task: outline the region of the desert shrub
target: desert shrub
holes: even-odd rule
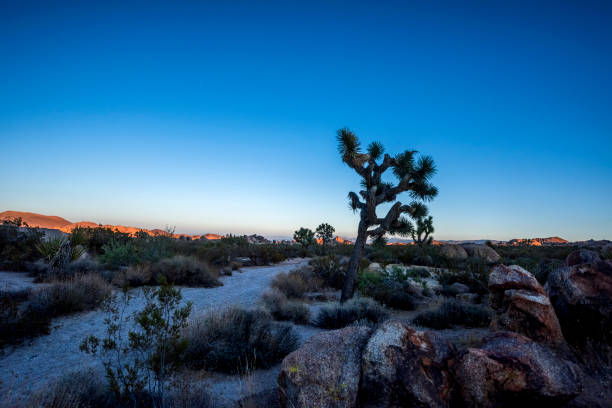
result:
[[[151,266],[152,265],[148,264],[141,264],[133,265],[123,270],[116,272],[113,276],[113,283],[118,286],[123,287],[137,287],[153,284],[153,274]]]
[[[442,329],[451,328],[455,326],[476,327],[485,327],[489,325],[491,320],[491,312],[488,307],[481,305],[474,305],[458,301],[454,299],[447,300],[437,309],[423,312],[416,316],[413,322],[418,325],[436,329]]]
[[[27,270],[29,263],[37,260],[40,256],[36,248],[44,234],[37,228],[29,228],[19,217],[13,220],[2,220],[0,223],[0,269],[21,270]]]
[[[488,266],[484,265],[484,267],[480,261],[474,260],[473,269],[469,267],[463,270],[441,270],[438,276],[438,280],[443,287],[443,294],[448,295],[453,295],[456,294],[449,289],[450,285],[456,282],[466,285],[470,288],[470,292],[479,294],[481,295],[488,294]]]
[[[111,286],[98,275],[86,275],[69,281],[57,282],[45,287],[34,290],[27,290],[16,292],[0,292],[0,346],[8,344],[17,344],[25,338],[35,337],[49,333],[52,318],[71,313],[95,309],[111,291]]]
[[[205,287],[215,287],[223,285],[218,279],[218,272],[205,263],[194,257],[178,255],[174,257],[163,259],[157,263],[153,264],[151,268],[154,278],[159,280],[159,276],[164,276],[167,280],[173,284],[178,285]]]
[[[123,243],[119,241],[112,241],[102,246],[102,253],[100,256],[102,263],[108,267],[113,269],[117,269],[124,266],[128,266],[139,262],[139,259],[136,247],[132,241],[127,241]]]
[[[334,255],[330,255],[313,258],[309,263],[315,276],[323,280],[325,286],[337,289],[341,289],[343,285],[347,266],[342,264],[339,257]]]
[[[108,408],[120,406],[119,403],[109,391],[105,384],[100,381],[100,375],[90,371],[76,371],[65,375],[58,380],[32,393],[25,405],[26,407],[55,408],[80,408],[84,407],[93,408]]]
[[[297,348],[298,338],[290,325],[274,322],[269,314],[260,310],[249,310],[233,307],[210,312],[191,324],[186,331],[186,337],[188,345],[185,355],[186,364],[190,368],[235,373],[240,372],[245,366],[268,368],[278,362],[286,355]]]
[[[166,398],[171,378],[181,365],[180,356],[186,348],[187,343],[182,337],[182,332],[187,326],[187,320],[191,312],[191,303],[181,306],[182,296],[181,291],[175,288],[162,278],[159,288],[146,288],[142,290],[145,300],[145,306],[131,316],[125,316],[124,311],[129,306],[130,294],[125,289],[120,302],[117,296],[108,297],[103,306],[103,310],[108,313],[105,337],[101,339],[91,335],[84,339],[80,347],[83,352],[98,356],[101,360],[106,373],[109,388],[117,400],[134,405],[166,407]],[[132,322],[136,323],[125,336],[121,329]],[[148,404],[141,404],[143,395],[149,399]]]
[[[387,274],[381,271],[372,271],[366,270],[359,273],[358,282],[358,291],[364,296],[370,297],[383,304],[394,309],[409,310],[413,310],[416,306],[415,294],[410,286],[404,273],[393,273]]]
[[[309,267],[302,267],[286,273],[280,273],[273,279],[270,285],[284,294],[287,298],[302,298],[306,292],[318,290],[322,288],[323,284],[322,280],[317,278]]]
[[[33,291],[30,297],[28,307],[41,316],[55,317],[76,312],[95,309],[111,293],[112,287],[102,278],[98,275],[93,274],[89,274],[65,281],[56,282],[44,287]]]
[[[315,325],[322,328],[331,329],[336,329],[344,327],[361,320],[366,320],[375,323],[380,323],[389,317],[389,311],[372,299],[359,297],[350,300],[343,304],[339,303],[322,307],[319,312],[315,321]]]
[[[288,300],[284,294],[278,290],[270,290],[262,295],[261,301],[265,309],[271,314],[274,319],[279,320],[293,321],[294,323],[301,324],[306,324],[310,319],[310,311],[308,307],[302,303],[297,301]]]

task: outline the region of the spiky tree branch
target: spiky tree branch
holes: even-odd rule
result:
[[[358,263],[368,237],[378,238],[387,233],[411,236],[415,230],[407,216],[417,220],[427,215],[427,207],[422,203],[432,200],[437,194],[437,188],[431,184],[430,179],[436,171],[433,159],[428,156],[421,156],[415,160],[416,150],[407,150],[394,156],[384,153],[384,147],[378,142],[373,142],[368,145],[364,154],[361,150],[361,144],[356,135],[346,127],[337,131],[338,149],[343,161],[362,177],[361,189],[358,194],[352,191],[348,195],[350,209],[361,214],[357,239],[354,252],[349,263],[342,296],[343,302],[353,296]],[[394,202],[384,217],[378,217],[376,211],[378,205]],[[397,179],[395,184],[382,181],[383,174],[390,168]],[[398,195],[408,192],[413,200],[410,204],[403,204],[397,200]]]

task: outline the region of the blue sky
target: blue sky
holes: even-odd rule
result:
[[[612,237],[612,30],[612,3],[606,2],[353,2],[171,2],[87,2],[23,2],[3,3],[0,24],[0,135],[3,156],[0,165],[0,210],[23,210],[63,216],[71,221],[86,220],[150,227],[176,226],[178,232],[259,233],[270,236],[290,235],[298,227],[330,222],[342,236],[355,236],[357,217],[348,208],[345,194],[358,188],[358,177],[341,162],[336,149],[335,130],[348,125],[365,142],[380,140],[391,154],[410,148],[433,156],[439,169],[434,181],[441,193],[430,206],[439,239],[509,238],[558,235],[571,240]]]

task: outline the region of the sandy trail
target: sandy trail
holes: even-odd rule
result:
[[[35,389],[72,371],[99,366],[100,361],[79,351],[79,345],[86,336],[92,334],[102,338],[105,331],[103,321],[106,316],[103,312],[97,310],[54,319],[51,333],[16,347],[8,347],[0,352],[0,394],[5,398],[0,398],[0,406],[3,400],[9,401],[26,397]],[[231,305],[254,306],[263,292],[269,287],[270,282],[277,274],[288,271],[306,264],[306,259],[292,259],[272,266],[242,268],[242,272],[235,272],[232,276],[220,277],[224,285],[216,288],[182,288],[183,300],[193,302],[192,318],[208,310]],[[144,304],[143,296],[135,296],[125,312],[131,313],[141,308]],[[18,286],[15,274],[0,273],[0,287],[4,277],[9,278],[10,282],[9,286]],[[317,331],[313,328],[300,327],[300,335],[304,340]],[[29,279],[25,274],[20,274],[24,280],[24,285],[31,286]],[[218,389],[223,394],[231,390],[223,386]],[[220,381],[228,385],[234,382],[226,378]]]

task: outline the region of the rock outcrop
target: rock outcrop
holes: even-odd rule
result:
[[[362,361],[362,381],[360,393],[360,406],[374,408],[411,406],[416,407],[447,407],[450,401],[452,388],[446,362],[454,350],[434,332],[418,331],[401,322],[390,321],[383,324],[370,338],[364,352]]]
[[[565,336],[570,343],[579,344],[590,338],[612,341],[612,260],[602,261],[588,251],[581,250],[569,255],[567,259],[568,266],[557,269],[549,274],[545,287],[560,321]],[[587,260],[587,263],[574,264],[581,260]]]
[[[464,260],[468,258],[468,254],[464,248],[460,245],[452,244],[445,244],[441,246],[440,251],[443,256],[449,259],[456,260]]]
[[[582,264],[595,262],[600,260],[599,254],[591,250],[581,249],[570,253],[567,257],[565,262],[567,266],[572,266]]]
[[[497,265],[491,269],[488,283],[490,292],[491,306],[496,312],[492,324],[492,329],[507,330],[519,333],[537,342],[547,343],[556,346],[561,346],[565,343],[557,317],[549,299],[546,295],[544,290],[531,273],[516,265],[507,266],[503,265]]]
[[[475,244],[464,244],[463,247],[469,256],[479,258],[485,260],[487,263],[492,264],[499,262],[501,259],[500,255],[493,249],[487,245]]]
[[[330,408],[347,408],[356,406],[361,372],[362,351],[373,330],[367,327],[348,327],[343,329],[326,332],[315,335],[299,349],[291,353],[283,360],[278,380],[279,390],[279,397],[282,407],[301,408],[313,407]]]
[[[468,348],[451,366],[465,405],[469,407],[516,407],[523,403],[525,407],[537,404],[544,406],[560,406],[573,398],[581,392],[581,373],[579,367],[573,363],[562,358],[551,349],[535,342],[519,334],[510,332],[499,332],[485,339],[481,348]]]

